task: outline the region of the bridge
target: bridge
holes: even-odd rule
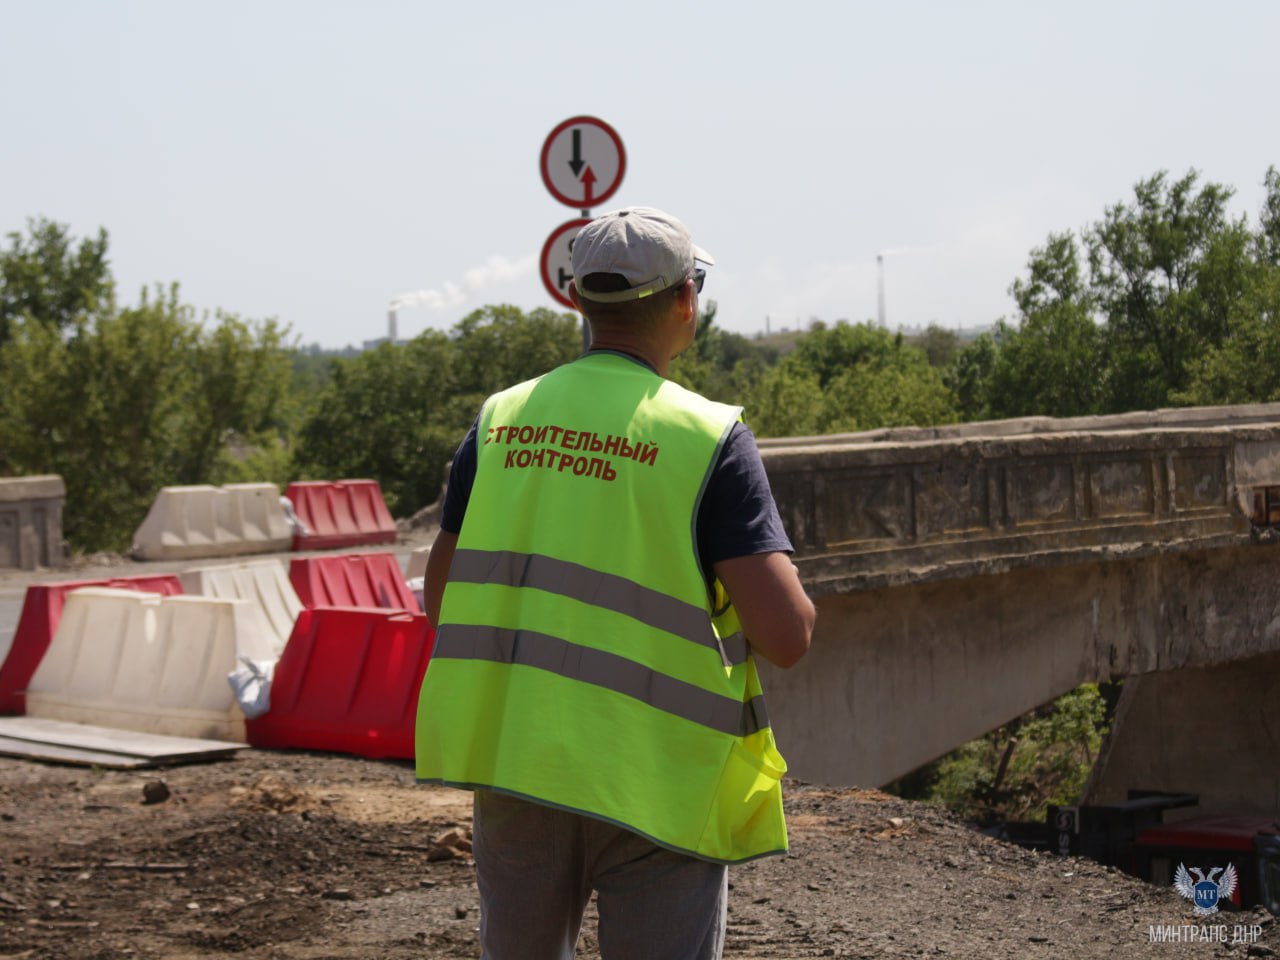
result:
[[[1120,800],[1129,786],[1183,790],[1201,794],[1201,810],[1280,815],[1280,495],[1280,404],[1171,410],[1075,419],[1040,418],[761,442],[766,469],[796,549],[796,566],[820,613],[810,654],[789,672],[762,665],[771,718],[793,775],[816,782],[883,785],[1085,682],[1126,679],[1108,745],[1089,784],[1089,802]]]

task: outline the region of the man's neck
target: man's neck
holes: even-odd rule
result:
[[[665,378],[670,358],[662,347],[634,335],[620,335],[614,331],[602,331],[598,334],[594,333],[588,351],[610,351],[624,354],[642,362],[651,368],[659,375]]]
[[[625,356],[643,365],[657,373],[659,372],[651,361],[645,357],[640,355],[633,351],[615,348],[603,347],[593,343],[587,350],[587,354],[602,353],[611,353]]]

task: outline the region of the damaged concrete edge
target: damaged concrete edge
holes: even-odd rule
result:
[[[1024,569],[1081,565],[1141,559],[1159,554],[1197,552],[1247,546],[1256,541],[1248,534],[1231,533],[1176,541],[1150,541],[1009,553],[946,561],[916,566],[906,566],[834,576],[806,575],[804,559],[797,560],[802,582],[809,595],[815,599],[842,594],[870,591],[947,580],[992,576]]]
[[[853,433],[809,437],[763,438],[758,442],[762,449],[893,443],[927,443],[951,439],[1011,438],[1060,433],[1148,432],[1153,430],[1182,429],[1200,430],[1218,427],[1232,428],[1254,424],[1273,424],[1280,429],[1280,403],[1211,407],[1167,408],[1111,415],[1059,418],[1043,416],[926,427],[896,427]]]
[[[11,502],[65,498],[66,490],[63,478],[58,475],[38,475],[8,478],[0,478],[0,502]]]

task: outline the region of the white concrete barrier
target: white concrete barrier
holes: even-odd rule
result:
[[[274,559],[195,569],[179,574],[185,594],[225,599],[239,599],[247,601],[258,609],[267,628],[274,659],[279,657],[292,632],[294,624],[303,605],[287,574],[284,564]]]
[[[167,597],[134,591],[92,587],[70,592],[57,633],[27,688],[26,705],[28,715],[152,733],[244,742],[244,719],[227,681],[240,653],[258,661],[272,658],[271,644],[259,611],[246,600],[183,596]]]
[[[430,546],[415,548],[408,558],[408,569],[406,575],[406,581],[425,576],[430,553]]]
[[[288,550],[291,546],[293,533],[280,500],[278,487],[269,483],[216,486],[206,485],[163,487],[133,539],[133,555],[141,559],[187,559],[207,557],[221,557]]]

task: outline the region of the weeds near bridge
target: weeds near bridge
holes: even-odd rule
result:
[[[962,817],[984,823],[1013,820],[1043,820],[1047,805],[1077,803],[1099,752],[1109,717],[1107,701],[1097,684],[1085,684],[1064,696],[956,749],[951,753],[889,787],[895,794],[939,802]]]

